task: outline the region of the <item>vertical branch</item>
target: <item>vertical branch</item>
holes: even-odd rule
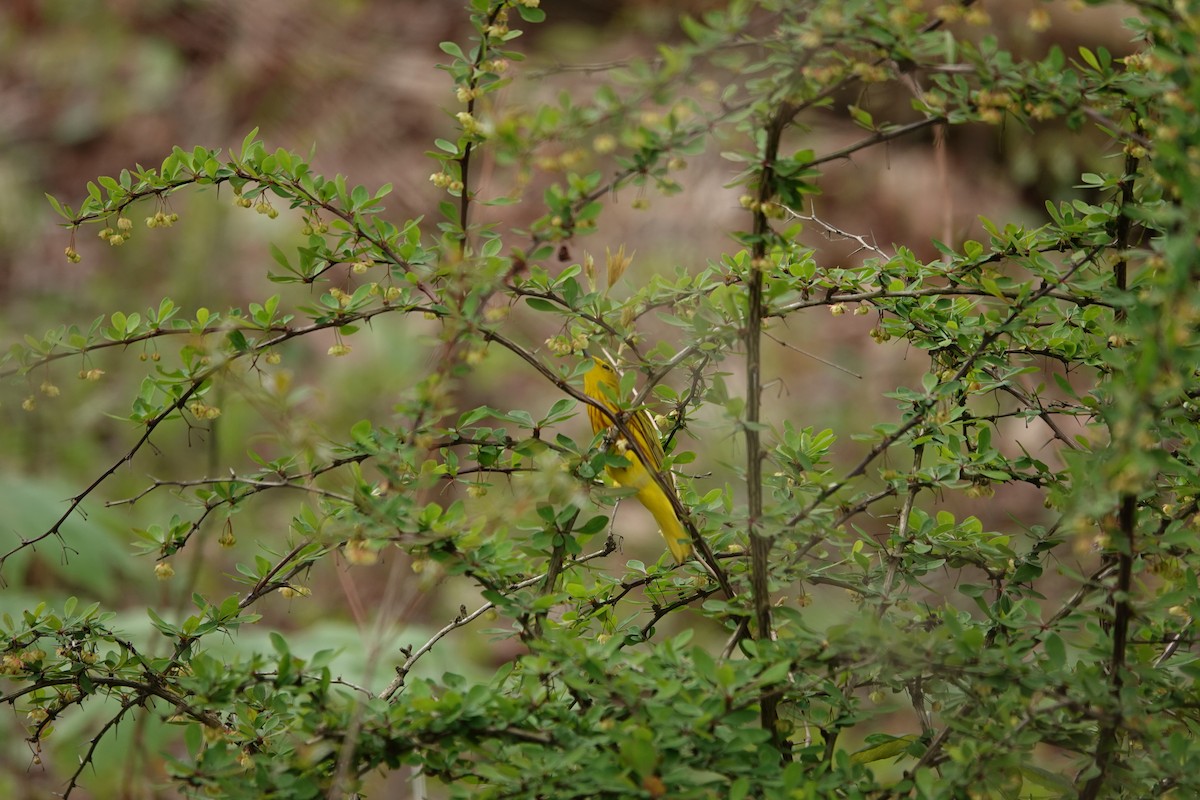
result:
[[[1133,204],[1134,177],[1138,166],[1138,159],[1130,154],[1126,154],[1122,181],[1120,213],[1116,221],[1115,245],[1118,250],[1117,259],[1114,265],[1114,282],[1117,289],[1122,292],[1127,289],[1127,273],[1128,263],[1127,252],[1130,242],[1131,220],[1127,211]],[[1117,322],[1124,321],[1126,314],[1125,308],[1119,308],[1116,313]]]
[[[1112,591],[1114,612],[1113,624],[1111,629],[1112,649],[1109,666],[1109,686],[1114,708],[1099,732],[1094,762],[1097,771],[1079,793],[1079,800],[1095,800],[1104,784],[1117,749],[1119,731],[1123,721],[1120,705],[1120,694],[1122,689],[1131,612],[1129,593],[1132,586],[1132,571],[1136,506],[1136,495],[1124,494],[1121,499],[1115,542],[1117,549],[1117,579]]]
[[[880,604],[876,613],[877,619],[882,619],[887,610],[892,604],[890,597],[898,569],[910,544],[909,521],[916,497],[920,491],[920,482],[914,479],[910,480],[909,489],[904,500],[898,517],[896,533],[897,547],[889,558],[888,569],[880,596]],[[923,463],[924,444],[919,444],[913,451],[913,475],[919,472]]]
[[[459,160],[461,180],[463,186],[459,200],[459,224],[461,231],[461,237],[459,243],[459,257],[465,259],[468,239],[467,230],[469,216],[470,196],[469,177],[470,163],[473,150],[473,142],[468,141],[465,145],[461,156]],[[467,113],[473,114],[475,100],[472,97],[467,106]],[[480,44],[480,53],[484,50],[484,44]]]
[[[1097,771],[1084,786],[1079,795],[1080,800],[1094,800],[1102,789],[1117,748],[1119,731],[1123,721],[1120,704],[1131,615],[1130,593],[1132,588],[1132,569],[1136,543],[1135,539],[1137,496],[1135,492],[1126,491],[1120,495],[1116,534],[1113,538],[1117,576],[1110,596],[1113,609],[1113,619],[1111,631],[1112,647],[1109,666],[1109,686],[1114,708],[1099,732],[1094,762]],[[1117,249],[1117,259],[1113,268],[1114,283],[1119,292],[1127,289],[1127,252],[1130,242],[1131,221],[1127,211],[1133,203],[1134,179],[1138,164],[1137,158],[1127,152],[1121,191],[1121,208],[1117,219],[1114,245]],[[1115,314],[1116,322],[1123,322],[1127,314],[1122,307]],[[1110,564],[1114,558],[1111,553],[1108,557]]]
[[[566,540],[571,534],[579,514],[578,507],[565,526],[555,523],[555,531],[554,542],[544,578],[538,591],[538,595],[543,597],[555,591],[564,565],[566,554]],[[542,633],[542,621],[550,609],[545,609],[535,614],[531,629],[535,636],[540,637]]]
[[[471,196],[469,177],[471,160],[474,149],[474,143],[468,139],[458,160],[460,169],[460,180],[463,186],[459,200],[459,224],[461,231],[461,238],[459,242],[459,257],[466,257],[468,239],[467,234]],[[479,44],[473,64],[474,72],[468,82],[469,95],[466,107],[467,114],[473,116],[476,105],[475,89],[478,85],[478,72],[489,50],[488,46],[489,28],[494,24],[507,4],[498,2],[489,13],[484,24],[479,27],[480,35]]]
[[[768,640],[772,637],[769,562],[772,540],[760,532],[759,527],[763,513],[762,448],[759,431],[762,379],[761,346],[764,312],[763,293],[764,271],[771,231],[764,208],[776,195],[775,168],[782,132],[795,113],[793,105],[783,104],[769,120],[763,149],[757,203],[754,214],[751,271],[748,288],[748,318],[744,333],[747,369],[745,439],[748,516],[747,526],[750,541],[752,598],[758,640]],[[772,695],[761,700],[761,726],[770,733],[773,744],[786,757],[786,739],[780,732],[778,722],[778,698]]]

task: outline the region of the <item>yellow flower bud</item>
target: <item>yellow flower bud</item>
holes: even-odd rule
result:
[[[362,539],[351,539],[343,548],[343,553],[349,563],[356,565],[370,565],[375,564],[378,560],[378,554],[375,549],[371,547],[367,541]]]
[[[594,151],[599,154],[604,155],[613,152],[617,146],[617,139],[611,134],[599,134],[593,139],[592,146]]]

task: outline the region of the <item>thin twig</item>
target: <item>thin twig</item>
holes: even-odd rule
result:
[[[437,632],[416,650],[408,654],[405,661],[396,668],[396,678],[377,696],[381,699],[388,700],[403,687],[407,676],[420,658],[433,649],[434,645],[451,632],[472,622],[496,607],[496,603],[489,601],[470,613],[460,615]],[[603,549],[570,560],[569,565],[578,565],[608,555],[613,551],[615,544],[610,540]],[[544,573],[519,582],[507,588],[510,593],[545,581],[547,575]]]

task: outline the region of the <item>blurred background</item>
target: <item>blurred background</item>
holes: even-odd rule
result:
[[[442,195],[427,179],[436,166],[425,154],[437,136],[454,137],[451,79],[436,68],[441,40],[463,41],[469,30],[461,3],[401,0],[5,0],[0,18],[0,344],[63,325],[87,328],[103,313],[143,311],[168,296],[185,309],[241,307],[274,294],[268,241],[286,250],[300,242],[300,220],[286,211],[275,221],[233,207],[229,193],[189,193],[172,201],[182,220],[167,232],[139,229],[119,252],[86,230],[75,244],[84,261],[71,265],[61,255],[70,238],[42,195],[78,206],[88,181],[135,165],[156,166],[174,145],[235,148],[255,126],[268,146],[315,153],[313,169],[374,187],[391,182],[390,219],[433,218]],[[294,499],[268,499],[236,521],[238,547],[224,553],[210,537],[177,563],[173,581],[156,582],[152,557],[133,558],[134,529],[164,522],[179,506],[167,492],[108,508],[146,488],[149,475],[214,475],[246,464],[246,445],[337,439],[362,417],[387,423],[405,376],[430,356],[414,333],[384,324],[356,338],[352,358],[329,359],[318,341],[295,345],[267,385],[228,405],[212,437],[174,429],[116,476],[62,531],[70,550],[51,539],[5,564],[0,611],[14,616],[43,600],[55,605],[71,594],[121,612],[116,623],[153,650],[159,646],[142,610],[149,597],[183,614],[193,589],[220,598],[238,590],[225,574],[263,539],[284,541]],[[1118,150],[1094,134],[1049,123],[1034,132],[1012,124],[952,128],[941,148],[926,134],[829,165],[815,209],[821,219],[891,252],[901,242],[926,260],[936,257],[934,238],[954,245],[983,235],[976,216],[1037,225],[1045,218],[1044,200],[1078,197],[1077,176]],[[70,498],[129,449],[133,429],[121,420],[147,365],[116,351],[0,384],[0,549],[49,526]],[[267,620],[228,643],[231,653],[267,649],[266,630],[286,630],[297,653],[335,646],[347,681],[385,684],[398,645],[423,641],[478,593],[404,565],[405,586],[388,585],[397,554],[374,566],[332,568],[310,575],[313,596],[305,601],[271,598],[259,606]],[[877,319],[817,311],[781,333],[790,346],[768,346],[769,415],[843,435],[893,413],[884,393],[916,379],[929,363],[923,354],[874,344],[867,334]],[[715,5],[698,0],[542,0],[549,19],[514,43],[529,55],[500,101],[533,106],[564,90],[585,97],[604,79],[604,71],[568,68],[652,55],[656,43],[678,38],[676,17]],[[727,234],[747,222],[729,182],[736,170],[711,148],[679,175],[685,191],[635,209],[633,189],[613,197],[596,234],[569,244],[571,258],[622,246],[637,253],[627,281],[700,265],[733,248]],[[1038,56],[1054,43],[1072,55],[1081,43],[1123,54],[1131,49],[1120,8],[1007,0],[982,4],[992,19],[982,30],[1018,52]],[[87,797],[158,797],[163,780],[162,766],[139,749],[160,723],[127,723],[102,746]],[[35,766],[21,716],[6,708],[0,724],[0,797],[40,797],[60,789],[75,763],[47,752]],[[847,104],[870,105],[877,118],[910,118],[908,95],[889,84],[847,95],[792,143],[822,154],[862,138],[843,112]],[[544,410],[556,399],[501,357],[484,362],[459,402]],[[511,646],[477,629],[443,641],[422,669],[484,670],[511,657]],[[978,513],[989,526],[1036,518],[1041,496],[1017,487],[1003,490]],[[662,547],[647,516],[627,502],[625,548],[612,559],[656,559]],[[823,266],[850,264],[872,254],[810,225],[804,235]],[[59,725],[54,737],[68,754],[94,734],[95,718],[83,712]],[[506,212],[506,221],[521,227],[539,215],[536,188],[557,176],[551,168],[534,178],[528,202]],[[737,443],[725,432],[695,448],[712,464],[736,457]],[[1014,427],[1013,437],[1037,456],[1049,437]],[[1050,10],[1048,31],[1029,23],[1034,8]],[[798,347],[858,374],[854,377],[796,351]],[[385,618],[373,613],[385,595],[397,608]],[[529,330],[522,337],[535,344],[556,331]],[[76,378],[87,369],[105,370],[99,383]]]

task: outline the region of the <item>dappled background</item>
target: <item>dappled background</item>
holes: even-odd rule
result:
[[[233,206],[231,194],[210,191],[172,200],[181,221],[170,230],[137,229],[120,251],[95,237],[74,242],[84,260],[72,265],[62,255],[70,240],[42,193],[77,206],[88,181],[137,164],[156,165],[175,146],[236,147],[253,127],[270,149],[315,150],[314,169],[372,187],[394,184],[387,202],[391,219],[435,218],[442,194],[430,181],[432,140],[452,134],[456,104],[437,43],[468,31],[459,2],[284,0],[193,2],[181,0],[8,0],[0,9],[0,330],[5,345],[61,325],[88,328],[102,313],[143,311],[167,296],[186,309],[244,306],[273,294],[268,241],[287,249],[300,243],[300,218],[285,211],[275,220]],[[227,575],[264,540],[283,550],[295,498],[276,497],[230,519],[234,548],[219,547],[220,522],[174,566],[174,579],[157,582],[153,556],[134,557],[137,528],[164,524],[179,505],[162,491],[129,503],[156,477],[218,475],[246,465],[249,448],[265,456],[321,445],[366,416],[382,421],[435,349],[418,322],[386,320],[356,338],[352,356],[333,360],[312,336],[291,347],[261,385],[225,388],[248,401],[229,404],[211,432],[175,426],[119,471],[62,533],[5,564],[0,609],[7,614],[72,595],[117,611],[151,652],[156,638],[141,610],[147,596],[184,612],[193,590],[221,597],[238,589]],[[822,265],[836,266],[907,245],[923,260],[937,257],[934,239],[954,244],[984,235],[976,215],[1036,224],[1044,218],[1043,200],[1077,197],[1076,178],[1105,145],[1056,123],[1033,134],[1017,125],[956,127],[941,142],[928,132],[827,166],[819,196],[803,235]],[[148,364],[111,352],[0,386],[0,551],[50,526],[71,498],[128,451],[137,430],[121,418]],[[347,681],[373,686],[386,681],[400,645],[421,642],[479,595],[392,551],[374,565],[340,565],[309,575],[310,598],[273,598],[260,606],[268,619],[227,644],[231,652],[267,649],[266,630],[287,630],[296,653],[339,647],[338,670]],[[888,416],[894,404],[883,395],[928,368],[924,356],[871,341],[874,316],[832,316],[822,309],[773,333],[780,343],[768,347],[768,418],[841,433]],[[684,191],[668,199],[630,188],[611,198],[596,234],[567,243],[563,264],[622,246],[636,254],[626,282],[693,268],[733,248],[726,232],[749,223],[729,182],[738,170],[713,145],[676,176]],[[498,102],[533,108],[564,91],[585,97],[630,57],[653,57],[655,43],[677,37],[676,15],[703,12],[704,1],[542,0],[550,19],[515,44],[530,55]],[[1118,11],[1016,1],[980,4],[993,15],[978,28],[1034,55],[1056,42],[1070,55],[1081,41],[1122,53],[1129,49]],[[142,750],[161,725],[142,718],[102,745],[90,796],[155,797],[162,767]],[[74,768],[48,752],[35,764],[21,717],[6,710],[0,729],[0,796],[41,798]],[[558,398],[500,353],[459,387],[460,404],[545,410]],[[858,87],[789,147],[831,153],[863,137],[843,111],[850,104],[873,108],[877,118],[902,118],[911,98]],[[545,144],[528,179],[527,203],[487,212],[510,226],[524,227],[539,215],[539,190],[560,174],[564,154],[610,171],[603,154],[586,142]],[[486,624],[441,643],[422,669],[468,671],[510,659],[514,644],[486,634]],[[721,484],[739,442],[714,422],[711,430],[692,430],[702,478]],[[621,509],[622,550],[611,559],[657,559],[662,546],[648,517],[628,502]],[[1041,496],[1017,486],[966,512],[1000,527]],[[485,160],[480,166],[483,193],[507,193],[512,172]],[[81,713],[54,733],[60,744],[90,739],[92,717]],[[515,314],[511,324],[535,344],[556,332]],[[1033,428],[1012,433],[1035,456],[1050,436]],[[1049,8],[1054,40],[1029,23],[1034,8]],[[822,605],[822,613],[847,613],[847,597]],[[855,458],[848,438],[834,452],[847,464]],[[883,534],[887,520],[866,520],[866,532]],[[731,362],[729,385],[739,392],[743,378]]]

